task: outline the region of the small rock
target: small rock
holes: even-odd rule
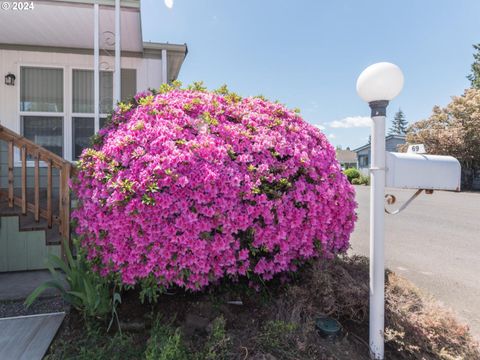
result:
[[[122,331],[131,332],[140,332],[144,330],[145,330],[146,326],[145,327],[145,322],[137,321],[132,321],[124,322],[120,321],[120,328]]]
[[[227,304],[232,305],[239,305],[239,306],[243,305],[243,302],[240,300],[234,300],[232,301],[227,301]]]

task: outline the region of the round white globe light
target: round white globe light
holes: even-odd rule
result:
[[[361,73],[357,80],[356,89],[359,96],[365,101],[369,103],[373,101],[386,100],[390,101],[396,97],[402,90],[404,82],[404,77],[400,68],[394,64],[386,62],[381,62],[369,66]]]

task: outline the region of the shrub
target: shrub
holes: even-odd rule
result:
[[[362,175],[359,176],[361,177],[355,178],[353,179],[351,183],[354,185],[369,185],[370,183],[370,177]]]
[[[65,249],[66,261],[64,261],[57,256],[52,254],[48,256],[47,266],[53,278],[45,282],[36,288],[28,297],[24,302],[27,307],[31,306],[34,302],[43,292],[49,288],[57,289],[61,294],[64,300],[70,304],[82,314],[86,318],[101,318],[105,319],[110,312],[112,316],[109,329],[115,319],[118,321],[116,307],[121,301],[120,295],[113,290],[113,295],[110,288],[111,282],[91,270],[89,265],[86,261],[82,251],[77,251],[77,255],[75,259],[67,242],[65,242],[64,247]],[[55,269],[60,269],[64,274],[64,279],[60,272]]]
[[[350,183],[354,183],[352,182],[355,178],[356,179],[360,178],[361,174],[360,173],[357,169],[353,168],[350,168],[343,171],[343,172],[347,178]]]
[[[370,177],[368,176],[364,176],[363,174],[360,178],[361,184],[366,185],[370,185]]]
[[[168,324],[164,324],[158,315],[152,327],[151,336],[147,343],[147,347],[145,351],[145,360],[188,360],[188,353],[181,336],[180,330],[171,328]]]
[[[72,186],[79,200],[79,206],[72,215],[78,222],[76,230],[82,237],[82,244],[100,274],[119,273],[124,284],[138,284],[159,290],[175,285],[196,291],[224,277],[236,279],[240,276],[270,280],[275,274],[296,270],[299,264],[312,258],[346,251],[356,217],[354,191],[341,171],[335,157],[335,150],[320,131],[284,106],[258,98],[242,98],[223,89],[217,93],[208,92],[198,86],[192,90],[163,87],[159,93],[149,91],[137,95],[129,104],[119,104],[106,128],[101,130],[92,149],[85,149],[79,160],[77,179]]]
[[[353,180],[352,178],[351,184],[354,185],[360,185],[362,184],[362,180],[359,178],[354,178]]]

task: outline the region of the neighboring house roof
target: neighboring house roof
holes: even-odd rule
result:
[[[67,1],[55,0],[43,1],[34,1],[34,9],[26,11],[3,11],[0,15],[0,49],[70,53],[93,54],[94,13],[93,8],[94,0],[71,0]],[[172,60],[169,66],[169,74],[177,74],[187,53],[187,45],[143,42],[141,23],[140,0],[121,0],[121,40],[122,56],[133,57],[148,57],[161,58],[161,50],[167,50],[168,60]],[[99,26],[101,55],[112,55],[114,51],[115,25],[114,6],[115,0],[99,0],[100,8],[100,19]]]
[[[389,135],[385,137],[385,141],[388,141],[392,139],[397,139],[405,141],[406,137],[405,135]],[[362,150],[363,150],[367,149],[371,147],[371,144],[369,143],[353,150],[356,153]]]
[[[336,155],[338,162],[342,164],[345,163],[356,163],[357,159],[357,155],[354,151],[348,150],[337,149],[336,151]]]

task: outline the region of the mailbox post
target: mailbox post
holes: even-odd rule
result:
[[[371,65],[362,72],[357,81],[357,91],[360,97],[369,104],[373,123],[371,133],[371,166],[370,170],[371,178],[370,201],[370,291],[369,314],[369,342],[371,356],[375,359],[384,359],[384,286],[385,282],[384,273],[384,207],[385,185],[385,125],[386,109],[390,100],[396,97],[402,90],[404,78],[402,72],[396,65],[384,62]]]
[[[385,120],[387,104],[401,92],[404,80],[402,72],[396,65],[389,63],[377,63],[366,68],[360,75],[357,81],[357,92],[362,99],[369,103],[373,123],[371,134],[371,166],[370,170],[371,178],[370,201],[370,263],[369,342],[371,357],[375,359],[384,359],[384,290],[385,283],[384,274],[384,212],[394,215],[399,213],[404,209],[423,191],[430,194],[435,190],[460,191],[461,175],[461,167],[459,161],[451,156],[427,155],[422,144],[412,146],[412,152],[406,153],[385,152]],[[416,189],[416,193],[399,208],[393,212],[386,209],[384,204],[385,198],[389,204],[395,203],[395,195],[385,195],[385,185],[395,188]]]

